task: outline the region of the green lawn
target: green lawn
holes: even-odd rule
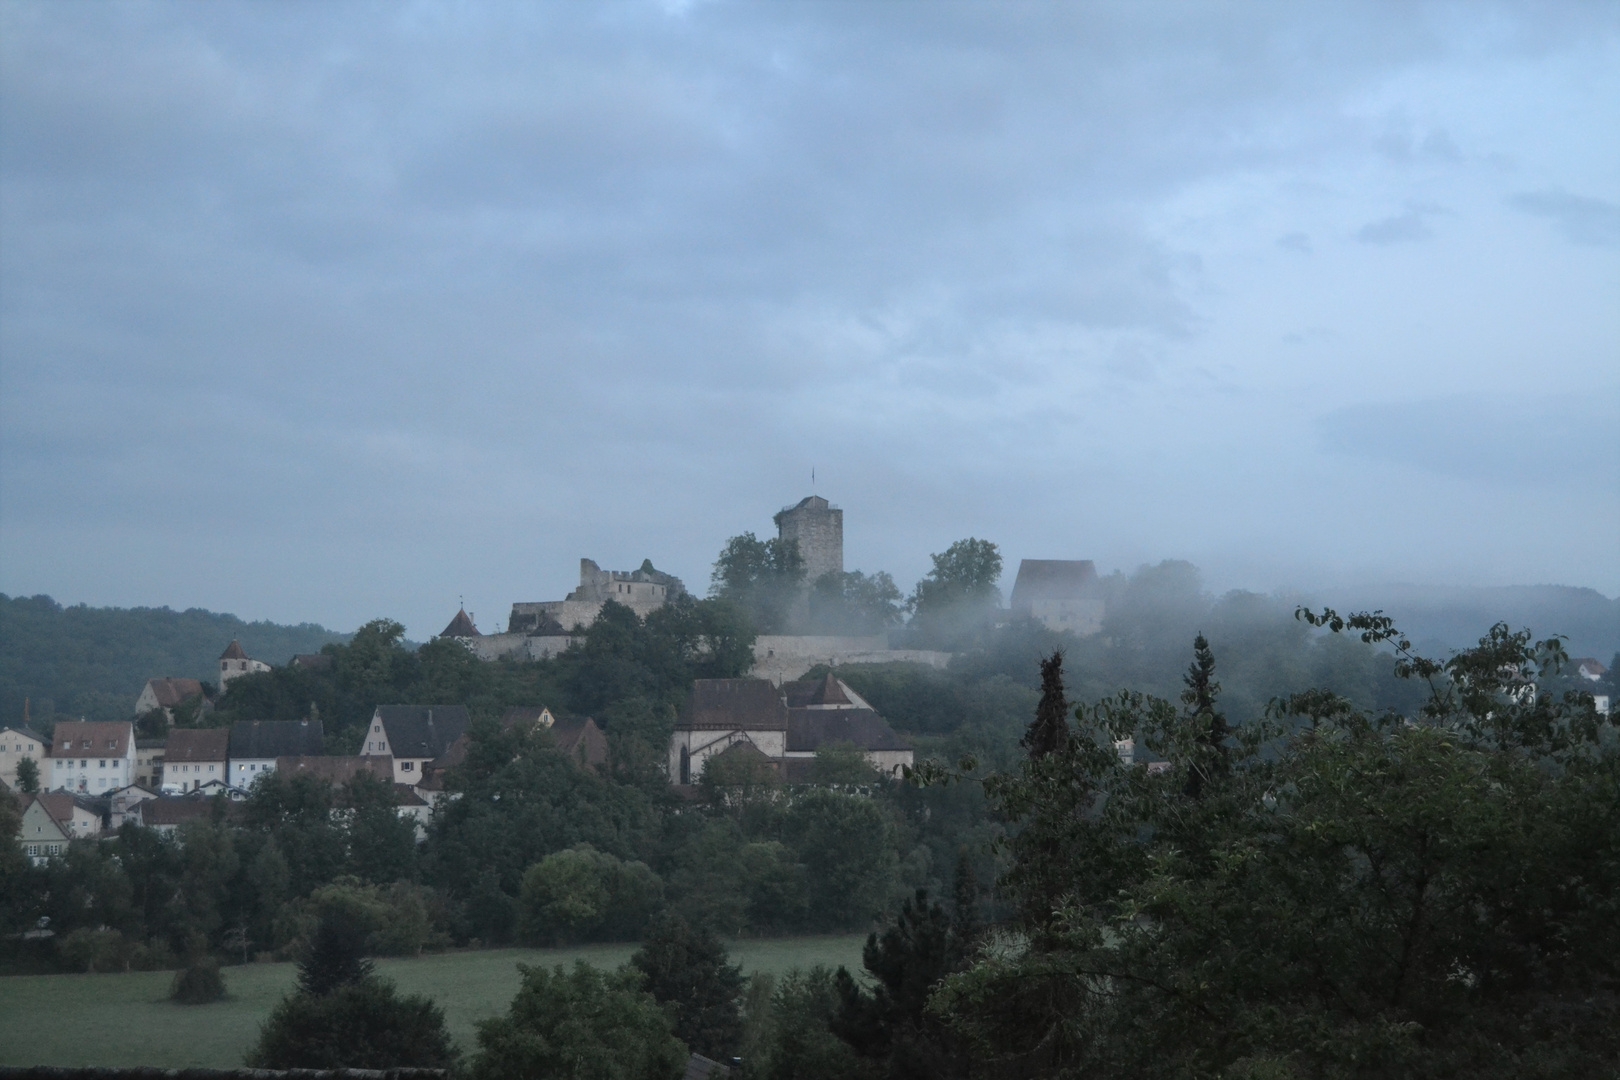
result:
[[[260,1022],[296,979],[293,964],[277,963],[224,968],[229,999],[209,1006],[179,1006],[166,1000],[173,972],[0,977],[0,1065],[206,1067],[235,1068],[256,1038]],[[518,985],[517,964],[549,965],[582,959],[596,966],[613,967],[627,960],[636,946],[625,944],[542,950],[514,949],[448,953],[407,960],[378,960],[378,972],[395,981],[402,993],[426,993],[444,1009],[452,1035],[464,1051],[474,1047],[474,1022],[504,1012]],[[863,935],[739,941],[731,945],[732,958],[746,971],[782,972],[819,963],[859,968]]]

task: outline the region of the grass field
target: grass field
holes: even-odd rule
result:
[[[166,1000],[173,972],[0,977],[0,1065],[207,1067],[235,1068],[257,1037],[260,1022],[296,981],[293,964],[277,963],[224,968],[228,1000],[208,1006],[179,1006]],[[428,994],[444,1009],[452,1036],[464,1051],[474,1048],[474,1023],[504,1012],[520,982],[516,964],[549,965],[580,960],[609,969],[626,961],[636,946],[625,944],[543,950],[515,949],[446,953],[414,959],[377,961],[378,972],[394,981],[402,993]],[[732,959],[746,971],[779,973],[820,963],[860,968],[861,935],[739,941],[731,945]]]

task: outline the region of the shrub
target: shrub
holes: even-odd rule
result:
[[[197,960],[183,970],[177,972],[172,983],[170,998],[177,1003],[189,1005],[207,1004],[224,999],[226,990],[218,962],[210,958],[205,957]]]
[[[283,998],[262,1027],[259,1042],[246,1058],[249,1067],[275,1069],[306,1068],[448,1068],[456,1056],[445,1027],[443,1012],[425,996],[399,997],[392,983],[378,978],[367,978],[319,995],[300,993]]]
[[[519,911],[519,932],[522,939],[531,944],[550,944],[562,941],[631,939],[637,937],[663,900],[663,881],[642,862],[624,862],[585,843],[551,855],[528,869],[522,881]]]

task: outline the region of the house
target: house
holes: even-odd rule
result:
[[[482,637],[472,619],[463,606],[438,637],[457,639],[468,639]]]
[[[103,831],[105,805],[88,797],[65,792],[51,792],[35,795],[25,794],[19,797],[22,810],[22,821],[18,839],[25,856],[37,865],[49,858],[65,853],[67,843],[73,840],[94,838]]]
[[[228,783],[235,788],[246,789],[262,776],[275,769],[277,760],[284,757],[321,756],[324,751],[324,729],[320,720],[296,720],[292,721],[239,721],[230,728],[228,751],[229,765]]]
[[[212,820],[216,804],[214,799],[193,794],[189,795],[168,795],[140,802],[131,809],[139,815],[139,824],[166,836],[174,834],[181,826],[189,822]]]
[[[13,789],[18,789],[17,768],[22,760],[31,758],[39,768],[41,790],[47,789],[49,779],[46,769],[46,760],[52,740],[36,732],[26,725],[0,726],[0,782]]]
[[[394,784],[397,811],[402,818],[410,820],[414,823],[418,843],[425,840],[427,835],[426,827],[430,819],[434,804],[414,787],[401,784]]]
[[[606,736],[592,718],[557,720],[546,707],[521,706],[507,709],[502,718],[502,725],[509,728],[517,724],[527,724],[549,731],[555,746],[561,753],[580,764],[599,769],[606,764],[608,749]]]
[[[470,720],[464,706],[381,705],[376,708],[361,756],[390,756],[393,762],[395,782],[415,787],[424,774],[424,768],[437,759],[466,732]]]
[[[351,756],[308,756],[284,757],[277,760],[274,772],[285,777],[312,776],[325,780],[335,787],[345,784],[357,774],[364,773],[392,782],[395,774],[392,757],[373,755]]]
[[[125,821],[132,821],[137,825],[141,824],[141,816],[138,806],[142,802],[158,798],[158,793],[137,783],[108,793],[109,815],[109,828],[115,832]]]
[[[1021,561],[1010,599],[1013,613],[1031,616],[1055,631],[1069,631],[1083,637],[1101,631],[1105,606],[1094,564],[1092,560],[1038,560],[1026,559]]]
[[[220,675],[218,685],[222,693],[229,682],[246,674],[271,671],[270,665],[248,657],[237,640],[233,639],[219,659]]]
[[[177,728],[170,731],[165,751],[164,777],[160,790],[165,795],[197,790],[210,781],[226,782],[230,731],[223,728],[196,729]]]
[[[851,745],[862,751],[873,767],[892,777],[914,762],[914,750],[856,691],[829,673],[822,679],[784,683],[780,688],[763,679],[697,680],[671,738],[669,766],[672,783],[694,783],[709,758],[737,747],[749,746],[788,778],[797,778],[825,745]]]
[[[148,680],[135,704],[135,716],[143,716],[156,709],[162,710],[168,722],[173,723],[173,709],[192,699],[204,697],[203,685],[198,680],[186,678],[155,678]]]
[[[1572,665],[1577,676],[1588,681],[1597,682],[1602,680],[1608,671],[1607,667],[1595,658],[1574,658]]]
[[[132,722],[78,722],[57,723],[49,753],[49,766],[40,782],[44,790],[102,794],[134,783],[135,742]]]
[[[135,783],[155,792],[161,790],[163,775],[163,766],[167,739],[136,739],[136,750]]]
[[[296,654],[291,658],[290,666],[307,671],[330,671],[332,667],[332,656],[322,653],[315,654]]]

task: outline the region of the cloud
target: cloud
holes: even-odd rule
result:
[[[1368,223],[1357,230],[1355,237],[1359,242],[1381,246],[1393,244],[1420,241],[1432,238],[1434,233],[1427,223],[1427,212],[1412,208],[1404,213]]]
[[[1595,198],[1580,196],[1557,190],[1517,193],[1508,199],[1509,205],[1522,212],[1547,219],[1557,224],[1571,242],[1584,246],[1605,247],[1620,247],[1620,206]]]
[[[1285,234],[1277,239],[1276,243],[1282,249],[1308,255],[1312,250],[1310,238],[1306,233],[1296,231]]]

